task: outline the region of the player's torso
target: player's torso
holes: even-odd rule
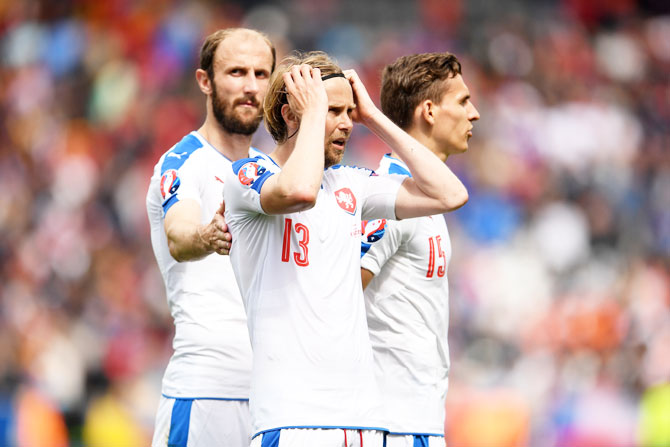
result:
[[[200,206],[200,224],[209,223],[222,202],[224,172],[232,163],[193,131],[163,155],[155,167],[147,197],[147,207],[151,228],[153,249],[165,283],[168,301],[176,328],[173,344],[175,352],[166,371],[163,383],[163,393],[174,396],[248,398],[249,378],[251,367],[251,351],[246,324],[246,316],[228,257],[212,254],[198,260],[177,263],[169,252],[164,226],[163,211],[181,200],[196,200]]]
[[[374,250],[375,243],[364,256],[376,256],[386,261],[365,290],[366,307],[370,337],[374,352],[378,380],[380,384],[391,432],[442,433],[444,417],[444,399],[448,384],[449,356],[447,339],[449,312],[448,266],[451,256],[451,246],[448,229],[442,214],[399,221],[387,221],[386,236],[392,234],[396,241],[392,245],[397,251],[390,250],[383,254]],[[389,173],[388,159],[380,170]]]

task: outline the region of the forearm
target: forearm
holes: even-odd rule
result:
[[[168,211],[165,217],[164,226],[170,253],[174,259],[180,262],[199,259],[213,252],[216,248],[213,244],[215,238],[213,238],[215,228],[211,225],[203,225],[200,221],[201,209],[199,204],[195,200],[189,199],[185,199],[180,201],[172,206]]]
[[[173,222],[166,230],[169,250],[174,259],[180,262],[195,260],[200,259],[212,253],[215,249],[202,237],[203,226],[194,222],[182,221]]]
[[[308,113],[303,114],[301,125],[297,135],[295,147],[282,168],[277,180],[277,186],[282,195],[288,198],[294,198],[297,203],[304,202],[305,207],[310,208],[315,200],[321,185],[324,167],[324,150],[325,126],[326,118],[324,113]]]
[[[398,156],[407,166],[412,175],[413,182],[422,195],[434,201],[435,213],[453,210],[463,205],[468,199],[467,190],[463,184],[447,165],[425,146],[401,129],[380,111],[376,111],[365,123],[368,128],[389,145]]]

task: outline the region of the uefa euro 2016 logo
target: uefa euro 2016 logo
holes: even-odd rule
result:
[[[259,176],[261,172],[258,164],[254,162],[248,162],[241,167],[238,172],[238,178],[240,182],[244,185],[248,186],[252,184]]]
[[[161,194],[164,200],[168,195],[174,194],[180,186],[180,181],[176,170],[170,169],[165,172],[161,178],[160,187]]]
[[[376,219],[378,220],[366,221],[361,221],[361,258],[371,247],[371,245],[379,240],[384,236],[386,228],[386,219]]]

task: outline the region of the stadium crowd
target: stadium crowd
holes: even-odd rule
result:
[[[381,68],[403,53],[451,50],[463,63],[473,101],[481,113],[467,154],[451,157],[449,163],[469,189],[469,203],[446,217],[452,239],[450,344],[452,364],[445,425],[447,446],[670,446],[670,35],[670,8],[663,2],[626,0],[593,2],[587,0],[486,2],[310,0],[215,2],[73,0],[0,2],[0,357],[0,446],[136,446],[149,444],[160,390],[160,380],[171,351],[172,323],[150,242],[144,200],[153,163],[173,143],[201,123],[204,112],[193,74],[202,37],[220,27],[249,26],[267,31],[282,56],[293,48],[326,50],[344,67],[355,67],[373,96],[378,94]],[[362,127],[353,134],[344,163],[372,167],[387,148]],[[269,134],[260,129],[253,141],[261,151],[273,147]]]

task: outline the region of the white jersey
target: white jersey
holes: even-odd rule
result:
[[[446,225],[442,214],[399,221],[372,221],[366,224],[363,235],[360,265],[375,275],[365,290],[366,305],[371,342],[373,346],[377,378],[383,397],[390,432],[397,434],[420,434],[444,436],[445,402],[448,385],[449,355],[447,339],[448,325],[448,293],[447,268],[451,255],[451,245]],[[410,175],[404,163],[387,155],[382,159],[378,172]]]
[[[315,207],[306,211],[280,215],[265,215],[260,203],[260,192],[265,180],[281,170],[268,156],[236,161],[225,179],[224,196],[226,203],[225,217],[233,237],[231,260],[246,307],[254,360],[250,406],[254,435],[277,428],[341,428],[380,429],[384,427],[378,390],[374,377],[372,353],[367,329],[359,263],[361,217],[395,217],[395,198],[403,177],[380,177],[366,169],[338,166],[326,169]]]
[[[248,399],[252,357],[244,309],[228,256],[211,254],[199,260],[178,263],[169,252],[164,226],[164,215],[170,207],[180,200],[193,199],[201,205],[201,224],[208,224],[221,204],[224,172],[230,170],[231,162],[213,147],[197,132],[191,132],[162,156],[155,167],[147,195],[146,202],[150,224],[152,245],[167,290],[167,299],[176,330],[173,342],[174,353],[163,376],[162,392],[167,397],[199,398]],[[253,155],[261,152],[250,150]]]

